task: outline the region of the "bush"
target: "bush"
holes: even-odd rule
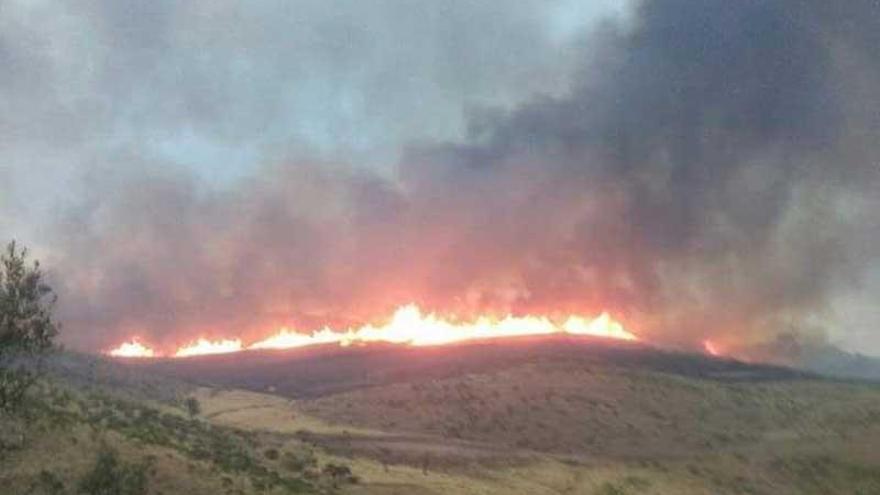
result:
[[[48,471],[42,470],[36,479],[29,488],[28,495],[61,495],[66,493],[63,481],[58,476]]]
[[[322,472],[330,478],[334,486],[337,486],[340,482],[357,483],[357,478],[353,476],[351,469],[347,465],[329,463],[323,467]]]
[[[52,317],[52,308],[56,299],[50,287],[44,283],[39,263],[27,264],[27,250],[18,248],[12,241],[0,257],[0,411],[13,412],[22,404],[26,391],[36,380],[40,357],[51,349],[53,340],[59,331]]]
[[[131,464],[119,460],[115,452],[108,450],[102,450],[99,454],[94,468],[79,482],[79,492],[84,495],[144,495],[147,491],[147,476],[148,466],[144,464]]]
[[[199,402],[196,398],[192,397],[187,397],[184,401],[184,406],[190,418],[194,418],[201,413],[201,407]]]
[[[310,468],[313,468],[317,466],[317,460],[311,450],[297,454],[289,452],[285,452],[281,461],[281,465],[286,469],[293,472],[303,472]]]
[[[36,382],[36,374],[25,368],[21,368],[17,367],[13,364],[5,364],[0,363],[0,410],[7,412],[13,412],[19,408],[23,402],[26,392]]]

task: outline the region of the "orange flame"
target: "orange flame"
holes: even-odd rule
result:
[[[416,305],[408,305],[398,309],[388,323],[380,326],[367,325],[360,328],[339,332],[327,328],[309,335],[292,332],[288,329],[282,329],[278,334],[250,345],[248,349],[283,349],[317,344],[336,343],[343,345],[359,342],[385,342],[420,346],[445,344],[476,339],[561,333],[588,335],[634,341],[639,339],[605,313],[593,319],[573,315],[559,324],[546,317],[527,316],[521,317],[508,316],[499,320],[483,317],[471,322],[451,322],[432,314],[425,315]]]
[[[561,334],[586,335],[632,341],[638,340],[637,336],[625,330],[623,326],[605,313],[593,318],[573,315],[561,320],[555,320],[542,316],[508,316],[498,319],[481,317],[469,322],[451,321],[433,314],[424,314],[415,304],[399,307],[388,322],[380,326],[369,325],[341,331],[325,328],[310,334],[296,332],[286,327],[281,329],[274,335],[246,346],[239,339],[212,341],[203,338],[178,349],[170,357],[180,357],[237,352],[242,350],[285,349],[321,344],[349,345],[355,343],[383,342],[419,346],[447,344],[469,340],[519,336]],[[139,344],[141,350],[152,356],[156,355],[152,350]],[[130,344],[124,344],[109,354],[121,357],[117,351]]]
[[[108,351],[109,355],[114,357],[133,358],[149,358],[157,356],[154,350],[144,345],[137,340],[134,339],[129,342],[124,343],[112,350]]]
[[[710,356],[718,357],[722,355],[721,351],[718,348],[713,342],[709,340],[705,340],[703,343],[703,347],[707,354],[712,355]]]
[[[243,350],[242,343],[240,339],[211,341],[201,338],[195,342],[182,347],[175,352],[173,357],[186,357],[213,354],[222,354],[236,352]]]

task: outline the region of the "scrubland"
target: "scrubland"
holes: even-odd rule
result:
[[[48,374],[19,416],[4,416],[0,436],[0,493],[243,494],[259,493],[432,494],[582,494],[586,495],[687,494],[880,494],[880,386],[867,382],[840,381],[786,370],[636,348],[609,351],[591,346],[559,353],[554,346],[527,352],[472,352],[465,348],[431,351],[457,353],[454,358],[414,353],[422,360],[387,359],[367,378],[356,364],[361,354],[341,349],[347,368],[307,366],[309,359],[328,360],[327,353],[273,356],[273,371],[265,377],[251,369],[248,390],[230,385],[214,367],[181,373],[179,366],[72,361]],[[287,387],[269,394],[278,376],[295,385],[298,370],[309,370],[310,383],[320,383],[320,370],[326,370],[326,382],[320,389]]]

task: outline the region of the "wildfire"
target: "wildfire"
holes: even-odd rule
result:
[[[198,339],[198,341],[180,348],[174,353],[174,357],[187,357],[200,355],[217,354],[222,354],[236,352],[243,350],[242,343],[240,339],[230,340],[210,341],[206,339]]]
[[[115,357],[132,358],[148,358],[155,357],[155,353],[153,349],[147,347],[136,340],[132,340],[132,341],[124,343],[112,350],[108,351],[108,354]]]
[[[706,353],[712,356],[717,357],[721,356],[721,352],[718,348],[711,340],[706,340],[703,342],[703,346]]]
[[[586,335],[632,341],[638,340],[637,336],[631,333],[606,313],[594,318],[573,315],[561,320],[555,320],[542,316],[509,316],[499,319],[481,317],[468,322],[451,320],[432,314],[424,314],[416,305],[407,305],[398,309],[387,323],[378,326],[366,325],[359,328],[339,331],[327,328],[309,334],[296,332],[288,328],[282,328],[274,335],[246,346],[239,339],[214,341],[200,339],[177,350],[170,357],[184,357],[262,349],[286,349],[321,344],[349,345],[355,343],[383,342],[419,346],[447,344],[469,340],[519,336],[561,334]],[[153,350],[133,341],[109,352],[112,356],[136,355],[151,358],[157,354]]]

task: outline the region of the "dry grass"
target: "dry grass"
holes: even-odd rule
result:
[[[880,494],[880,388],[869,385],[826,381],[781,373],[773,379],[741,380],[612,364],[581,359],[560,359],[558,353],[548,360],[534,355],[517,363],[505,359],[503,366],[463,367],[459,373],[408,373],[406,378],[299,400],[234,389],[184,387],[201,405],[200,417],[191,421],[179,406],[179,396],[166,400],[159,382],[140,397],[112,395],[107,387],[49,387],[35,418],[23,427],[28,439],[20,448],[0,449],[0,493],[24,493],[47,470],[71,490],[102,448],[111,447],[127,463],[150,462],[150,493],[228,494],[316,492],[358,495],[563,495],[713,495]],[[349,466],[360,482],[332,482],[325,468]],[[303,484],[271,484],[283,477]]]
[[[203,417],[215,424],[253,431],[268,431],[284,434],[293,434],[306,431],[322,434],[341,434],[345,431],[360,435],[379,435],[383,433],[365,428],[348,427],[326,421],[293,408],[291,400],[274,395],[233,389],[216,389],[203,387],[196,390],[193,395],[201,403]]]
[[[601,368],[564,363],[538,363],[489,373],[371,388],[295,403],[300,410],[332,422],[387,431],[403,431],[485,442],[497,445],[559,454],[589,455],[628,460],[686,457],[702,452],[733,449],[755,444],[837,439],[877,433],[880,423],[880,392],[871,387],[822,381],[802,380],[759,383],[732,383],[605,367]]]
[[[658,494],[770,494],[880,493],[880,406],[880,391],[874,386],[802,379],[751,383],[702,379],[662,373],[560,362],[544,362],[483,373],[366,388],[316,399],[291,401],[263,394],[236,392],[214,393],[214,403],[207,399],[208,408],[217,408],[212,420],[298,436],[318,446],[326,462],[337,461],[350,464],[363,483],[345,489],[355,494],[573,494],[596,495]]]

